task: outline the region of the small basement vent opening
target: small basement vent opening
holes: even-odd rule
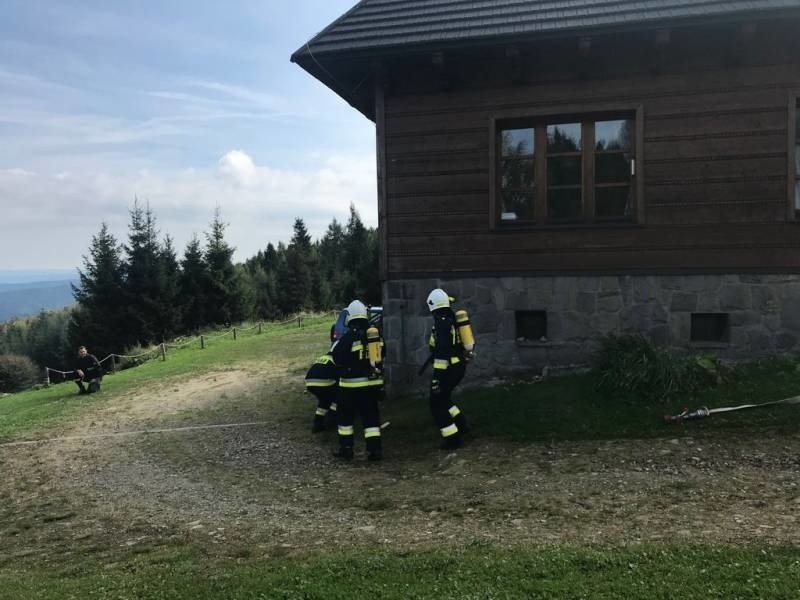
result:
[[[691,342],[704,343],[727,343],[729,340],[729,315],[726,313],[695,313],[691,315],[691,331],[690,336]]]
[[[516,341],[536,341],[547,342],[547,315],[546,311],[515,311],[516,329]]]

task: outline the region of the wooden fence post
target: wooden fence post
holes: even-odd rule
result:
[[[233,336],[234,342],[237,338],[237,331],[235,327],[233,329]]]
[[[46,367],[45,370],[45,385],[48,386],[50,385],[49,370],[50,369]]]
[[[162,361],[166,361],[166,352],[165,345],[162,341],[161,347],[160,345],[161,355]]]
[[[261,334],[262,332],[262,322],[259,321],[258,326],[258,334]]]
[[[112,354],[111,356],[112,362],[112,373],[116,373],[117,369],[116,362],[116,356]]]
[[[201,349],[203,349],[205,348],[204,337],[203,335],[200,335],[200,345]]]

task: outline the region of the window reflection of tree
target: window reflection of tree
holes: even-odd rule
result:
[[[533,216],[534,164],[534,129],[519,129],[517,130],[505,130],[501,132],[502,165],[501,174],[501,219],[506,220],[530,220]]]
[[[633,145],[634,127],[632,120],[598,122],[595,125],[596,136],[595,145],[595,212],[597,217],[606,218],[631,217],[633,210],[633,203],[631,166]]]

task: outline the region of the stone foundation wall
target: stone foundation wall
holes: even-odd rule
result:
[[[743,359],[796,350],[800,339],[800,275],[692,275],[688,276],[640,276],[510,277],[443,280],[413,280],[389,281],[384,286],[384,336],[387,341],[387,370],[391,384],[424,383],[415,373],[428,357],[427,337],[432,322],[424,301],[432,288],[441,287],[456,298],[456,307],[468,309],[477,339],[477,359],[470,365],[468,377],[473,378],[541,370],[545,366],[557,367],[587,362],[600,337],[609,334],[644,333],[660,344],[679,349],[712,352],[723,358]],[[690,341],[691,313],[728,313],[729,330],[726,343],[694,344]],[[547,312],[547,338],[543,340],[517,339],[515,311],[543,310]]]

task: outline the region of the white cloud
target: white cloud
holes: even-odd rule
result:
[[[235,181],[243,185],[255,184],[256,168],[251,157],[241,150],[231,150],[222,157],[219,161],[219,166],[222,173],[229,176]]]
[[[310,159],[306,168],[294,170],[277,169],[258,164],[243,150],[232,150],[223,155],[216,166],[201,169],[145,170],[120,175],[107,173],[63,172],[52,174],[33,173],[19,169],[0,170],[0,204],[4,211],[4,221],[0,238],[0,268],[67,268],[78,265],[101,221],[107,221],[118,239],[123,240],[126,234],[129,208],[135,197],[148,202],[156,214],[162,232],[171,234],[180,250],[193,234],[205,231],[215,206],[221,206],[224,220],[229,223],[228,240],[238,248],[236,260],[243,260],[270,242],[288,241],[294,217],[303,217],[313,235],[320,236],[332,218],[346,219],[351,201],[355,205],[365,222],[374,226],[377,222],[375,167],[374,156],[332,156],[326,159]]]

